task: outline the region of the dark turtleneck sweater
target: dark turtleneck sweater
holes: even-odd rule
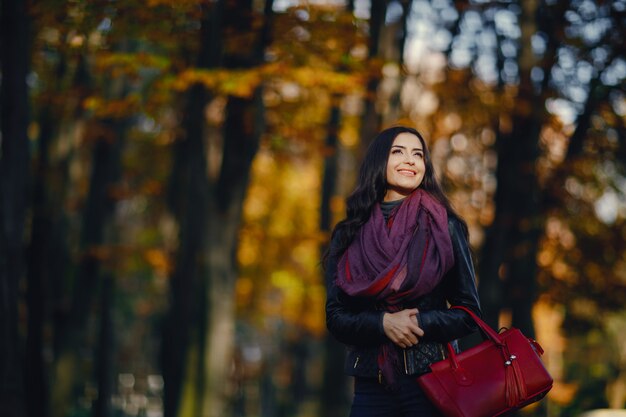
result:
[[[385,221],[388,221],[390,215],[394,210],[396,208],[404,201],[404,199],[401,199],[392,201],[385,202],[381,202],[380,205],[381,211],[384,217]]]

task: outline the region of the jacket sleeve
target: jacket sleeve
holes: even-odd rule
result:
[[[382,322],[383,311],[378,311],[371,308],[371,303],[364,302],[360,303],[352,299],[335,284],[339,256],[329,258],[326,264],[325,278],[327,294],[326,307],[326,324],[329,331],[337,340],[347,345],[360,346],[373,346],[383,343],[386,339]],[[330,242],[332,247],[335,242]]]
[[[445,297],[448,303],[452,306],[458,305],[467,307],[473,311],[480,317],[481,313],[475,276],[469,245],[462,228],[460,221],[454,218],[449,218],[449,226],[455,262],[452,268],[444,276],[442,284]],[[465,336],[475,331],[476,325],[469,315],[461,310],[447,309],[420,311],[418,320],[420,326],[424,331],[424,340],[445,343]]]

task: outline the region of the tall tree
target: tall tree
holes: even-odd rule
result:
[[[509,217],[509,235],[507,261],[505,267],[505,277],[508,297],[512,315],[512,324],[529,335],[535,335],[531,312],[536,296],[536,263],[535,259],[544,221],[541,212],[541,204],[536,163],[539,155],[540,131],[547,118],[547,112],[541,104],[545,99],[542,91],[536,92],[531,76],[531,71],[538,63],[533,53],[531,44],[532,36],[537,32],[536,17],[539,10],[538,2],[521,2],[520,28],[521,32],[519,62],[519,88],[510,133],[501,125],[497,141],[501,151],[499,165],[503,166],[504,181],[498,186],[510,191],[517,190],[510,194],[507,203],[511,211],[505,218]]]
[[[80,352],[86,341],[88,319],[95,304],[95,297],[102,284],[101,275],[102,261],[110,258],[102,251],[103,245],[111,243],[110,231],[113,212],[117,200],[111,191],[119,179],[120,172],[119,167],[127,124],[122,120],[104,119],[106,120],[91,122],[90,131],[94,142],[92,165],[87,199],[84,210],[81,237],[81,245],[82,253],[73,290],[71,308],[63,334],[63,341],[58,354],[56,379],[58,388],[53,411],[58,413],[71,404],[71,400],[81,388],[87,376],[81,371]]]
[[[534,334],[531,312],[536,296],[536,277],[537,273],[536,254],[545,219],[542,212],[537,166],[540,150],[540,133],[549,116],[543,104],[549,93],[549,74],[556,58],[557,33],[549,32],[548,47],[542,60],[536,57],[532,49],[532,38],[538,31],[537,17],[543,16],[554,25],[564,13],[563,4],[552,6],[558,13],[547,15],[550,6],[541,6],[536,2],[523,2],[520,6],[519,24],[521,31],[518,49],[518,63],[519,83],[512,113],[499,114],[496,143],[498,162],[496,177],[498,186],[495,196],[495,218],[487,233],[486,241],[483,246],[480,267],[480,291],[485,317],[490,324],[497,327],[500,311],[505,304],[510,306],[514,325],[530,335]],[[543,82],[538,86],[533,82],[531,74],[534,68],[541,68],[546,75]]]
[[[51,289],[56,287],[52,278],[58,278],[59,264],[64,256],[55,257],[51,254],[66,251],[67,243],[59,237],[59,216],[62,198],[50,191],[54,169],[51,162],[51,155],[55,137],[58,135],[62,114],[58,105],[58,97],[63,93],[63,81],[69,68],[65,52],[58,51],[58,60],[51,71],[54,79],[50,87],[43,95],[37,116],[39,130],[37,151],[34,157],[31,235],[27,255],[29,268],[27,274],[26,304],[28,312],[26,347],[26,389],[29,399],[28,404],[30,417],[46,417],[49,413],[49,396],[48,371],[44,358],[44,350],[45,344],[44,329],[50,318],[52,300]],[[61,287],[62,278],[55,281]]]
[[[207,306],[205,319],[204,370],[203,415],[214,417],[224,415],[228,406],[227,383],[234,344],[235,311],[234,304],[238,235],[244,201],[249,181],[252,162],[258,150],[261,138],[265,128],[265,119],[263,99],[263,84],[255,88],[251,97],[241,97],[231,96],[227,98],[223,130],[222,159],[218,177],[212,186],[207,213],[207,256],[209,266],[206,293]],[[273,11],[273,0],[265,0],[260,29],[254,32],[255,14],[251,0],[242,0],[226,4],[223,17],[226,39],[238,33],[250,36],[248,44],[241,44],[242,40],[231,39],[235,48],[224,50],[224,67],[231,69],[252,69],[264,62],[266,46],[270,43]]]
[[[201,406],[199,398],[203,387],[197,339],[203,330],[198,316],[202,315],[206,305],[203,301],[203,284],[208,266],[203,256],[206,249],[206,234],[200,231],[206,230],[208,202],[210,187],[207,176],[204,118],[204,112],[209,96],[204,86],[198,84],[191,87],[184,99],[183,134],[174,144],[173,161],[168,197],[169,206],[179,225],[179,242],[170,281],[170,305],[164,325],[162,367],[165,381],[164,400],[164,417],[178,416],[181,408],[193,410],[194,415],[200,415]],[[199,37],[200,48],[196,65],[202,69],[216,68],[220,63],[221,39],[220,23],[223,1],[218,1],[211,4],[202,4]],[[198,395],[192,395],[190,404],[181,404],[185,380],[191,380],[191,390]],[[195,335],[195,354],[191,356],[192,342]]]
[[[172,281],[172,306],[168,320],[164,350],[164,369],[166,376],[166,415],[175,415],[182,410],[192,410],[196,415],[211,416],[225,415],[228,406],[227,383],[234,344],[234,287],[236,276],[235,259],[242,208],[248,184],[252,160],[256,154],[264,127],[262,88],[257,86],[250,96],[227,96],[220,145],[206,148],[206,140],[217,140],[206,130],[205,107],[211,98],[204,86],[197,84],[190,89],[184,118],[185,137],[177,141],[170,199],[181,227],[180,246]],[[272,1],[267,0],[259,29],[255,25],[256,14],[250,1],[220,2],[202,5],[203,15],[200,32],[201,40],[197,71],[219,68],[234,70],[253,69],[263,62],[265,48],[270,40]],[[219,155],[209,155],[212,162],[219,161],[220,167],[209,166],[206,157],[208,149],[219,149]],[[184,403],[180,403],[181,387],[191,382],[194,387],[185,388]],[[187,317],[193,318],[191,329],[179,324]],[[208,178],[208,172],[218,172],[216,178]],[[183,372],[190,369],[197,369],[195,374]],[[195,367],[180,366],[195,362]],[[196,335],[195,340],[190,340],[190,333]],[[195,358],[188,356],[193,350]],[[173,339],[172,334],[182,336]]]
[[[381,127],[381,117],[376,107],[378,94],[378,89],[382,75],[382,63],[380,51],[381,35],[385,25],[385,19],[387,10],[388,0],[371,0],[369,27],[368,50],[368,60],[370,65],[365,96],[365,100],[360,131],[360,137],[362,142],[360,148],[360,160],[364,156],[367,148]]]
[[[324,158],[320,211],[320,231],[329,237],[333,227],[332,199],[336,197],[338,169],[339,135],[341,116],[340,101],[341,95],[333,95],[332,104],[323,154]],[[347,404],[347,379],[343,370],[345,355],[345,347],[328,333],[325,339],[324,381],[322,387],[320,415],[331,417],[345,415]],[[326,252],[328,244],[321,244],[320,250],[322,254]]]
[[[406,78],[406,71],[404,59],[406,42],[409,35],[409,20],[413,3],[413,0],[401,0],[400,5],[402,9],[402,13],[397,21],[385,28],[390,32],[387,37],[390,42],[386,47],[387,51],[386,55],[394,60],[397,67],[397,73],[393,78],[394,83],[387,93],[388,98],[388,102],[382,116],[385,125],[397,122],[404,114],[401,104],[401,97],[402,91]]]
[[[72,400],[78,396],[90,374],[85,372],[80,352],[87,346],[91,347],[89,341],[89,319],[95,313],[99,292],[102,288],[102,267],[112,260],[108,246],[114,245],[113,218],[119,195],[115,192],[122,176],[122,156],[127,134],[134,113],[127,103],[130,88],[126,76],[107,74],[100,78],[97,70],[92,66],[88,49],[82,48],[78,55],[73,84],[83,91],[79,96],[79,100],[85,100],[88,93],[105,105],[90,115],[83,111],[84,101],[80,101],[75,117],[82,118],[86,126],[82,139],[91,146],[90,174],[80,222],[79,250],[80,256],[76,266],[74,278],[69,297],[69,307],[59,324],[56,334],[54,372],[55,384],[52,391],[52,415],[62,415],[73,405]],[[112,345],[94,352],[94,358],[110,360]],[[95,22],[104,17],[100,11],[81,10]],[[128,43],[117,43],[110,46],[114,52],[125,52]],[[101,405],[111,398],[98,398],[98,407],[102,410]],[[92,29],[87,23],[83,29],[88,33]],[[106,306],[100,311],[106,315],[108,311]],[[108,391],[103,387],[103,396]],[[115,105],[107,107],[111,102]]]
[[[29,70],[30,38],[30,20],[26,0],[2,1],[1,22],[2,47],[0,53],[2,80],[0,95],[0,128],[2,134],[0,160],[0,340],[0,415],[20,417],[25,415],[25,401],[21,350],[18,329],[18,285],[24,271],[24,242],[23,237],[27,208],[28,194],[27,190],[28,178],[29,155],[27,131],[29,120],[27,77]]]
[[[200,231],[205,230],[210,185],[207,178],[207,154],[205,142],[206,136],[204,110],[210,98],[209,92],[200,84],[195,84],[185,95],[183,101],[182,131],[174,143],[172,171],[169,181],[168,204],[178,223],[179,243],[170,280],[170,304],[163,328],[162,355],[162,367],[165,381],[164,400],[164,416],[181,416],[181,410],[191,411],[195,415],[201,415],[201,393],[203,384],[198,338],[202,331],[202,320],[197,319],[206,307],[202,293],[207,267],[203,254],[206,246],[206,235]],[[201,69],[218,68],[221,58],[221,17],[223,2],[218,1],[211,4],[203,3],[200,7],[200,29],[197,33],[199,49],[192,64]],[[187,391],[192,392],[191,396],[182,394]]]

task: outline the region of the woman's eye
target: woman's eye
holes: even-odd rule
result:
[[[392,149],[392,154],[401,154],[402,152],[402,151],[398,149],[394,149],[393,151]]]

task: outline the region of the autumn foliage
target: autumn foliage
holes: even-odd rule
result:
[[[545,361],[557,382],[549,397],[527,415],[568,416],[596,408],[623,408],[626,404],[626,319],[626,140],[625,55],[626,1],[467,1],[385,0],[330,2],[225,0],[15,1],[2,1],[2,128],[0,160],[0,317],[0,416],[283,416],[344,415],[350,386],[334,362],[343,352],[327,338],[324,317],[325,290],[320,260],[332,226],[345,215],[344,199],[351,191],[363,151],[378,129],[399,123],[415,126],[427,139],[439,178],[455,207],[468,222],[485,318],[494,326],[515,326],[537,337],[546,350]]]

